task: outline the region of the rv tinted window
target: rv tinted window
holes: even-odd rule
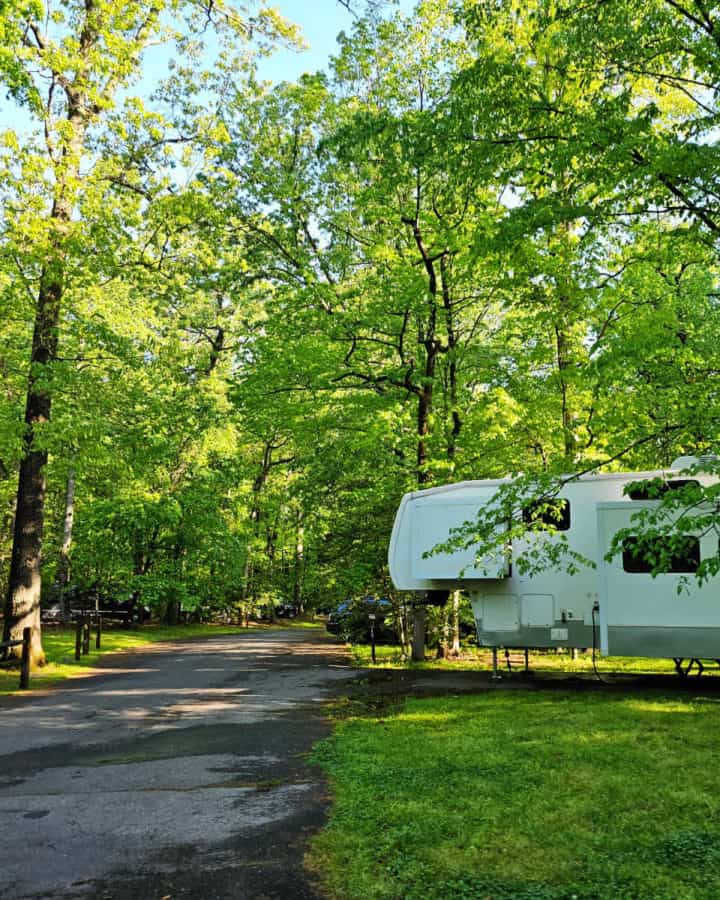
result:
[[[663,482],[656,480],[644,484],[640,483],[629,490],[628,495],[631,500],[648,500],[659,499],[666,493],[670,491],[679,490],[689,485],[699,486],[699,482],[694,479],[675,479]]]
[[[539,501],[528,506],[523,509],[523,521],[527,524],[537,526],[548,526],[558,531],[567,531],[570,527],[570,502],[566,499],[556,499],[558,500]]]
[[[654,560],[658,559],[663,550],[665,538],[655,538],[651,540],[642,541],[637,537],[628,537],[623,543],[623,569],[629,573],[652,573],[654,566]],[[677,549],[669,560],[667,566],[660,571],[664,573],[694,573],[698,568],[700,561],[700,546],[698,537],[687,534],[684,538],[682,548]]]

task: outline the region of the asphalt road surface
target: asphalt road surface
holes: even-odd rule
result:
[[[305,753],[330,730],[322,706],[354,677],[342,649],[320,630],[282,630],[213,637],[201,640],[154,645],[152,649],[106,658],[101,674],[70,681],[65,687],[42,696],[0,699],[0,896],[5,900],[84,897],[105,900],[174,900],[178,898],[280,898],[292,900],[317,896],[302,867],[308,837],[322,825],[328,800],[320,772],[306,763]]]

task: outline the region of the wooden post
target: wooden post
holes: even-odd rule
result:
[[[81,616],[78,616],[76,623],[76,632],[75,655],[75,660],[79,661],[81,657],[82,643],[82,635],[83,621]]]
[[[96,650],[101,648],[102,622],[102,617],[99,613],[97,617],[96,634]]]
[[[23,638],[21,664],[20,685],[20,689],[28,689],[30,676],[30,648],[32,629],[26,626],[23,630]]]

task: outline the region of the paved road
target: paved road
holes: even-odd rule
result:
[[[321,705],[354,677],[342,650],[323,633],[307,630],[282,630],[155,645],[152,650],[106,658],[102,674],[72,681],[67,687],[44,696],[0,701],[0,896],[5,899],[86,897],[112,900],[246,898],[313,898],[315,894],[303,874],[302,859],[307,839],[323,822],[327,799],[319,771],[305,765],[304,753],[329,731]]]

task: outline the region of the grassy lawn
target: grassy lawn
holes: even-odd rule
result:
[[[330,776],[336,798],[328,826],[315,840],[311,860],[331,896],[345,900],[463,898],[477,900],[544,900],[604,898],[671,900],[720,897],[720,790],[715,756],[720,723],[720,699],[676,695],[512,691],[490,691],[477,696],[408,701],[401,711],[381,717],[348,719],[339,724],[334,736],[316,747],[315,757]]]
[[[385,668],[438,669],[450,670],[457,669],[487,671],[492,667],[491,651],[486,649],[466,648],[459,659],[428,659],[422,663],[413,663],[403,658],[399,647],[379,646],[376,650],[376,667]],[[530,671],[538,673],[549,673],[592,674],[592,652],[581,654],[574,661],[569,652],[545,652],[529,651]],[[675,672],[673,661],[669,659],[618,657],[598,658],[598,669],[601,674],[671,674]],[[359,666],[373,668],[370,645],[352,645],[351,650],[354,663]],[[720,676],[720,668],[706,668],[702,677]],[[501,650],[498,657],[501,668],[505,660]]]
[[[109,628],[103,632],[101,650],[95,650],[95,635],[93,631],[89,654],[76,662],[74,658],[75,642],[75,628],[50,627],[43,630],[43,645],[47,659],[47,665],[31,674],[30,685],[32,690],[46,688],[74,675],[84,674],[95,665],[100,657],[107,653],[131,649],[160,641],[207,637],[213,635],[233,633],[244,633],[250,630],[269,630],[285,628],[322,628],[324,623],[297,619],[283,620],[274,625],[252,623],[249,629],[239,626],[203,624],[170,626],[146,625],[136,629],[121,630]],[[18,692],[19,670],[0,669],[0,695]]]

